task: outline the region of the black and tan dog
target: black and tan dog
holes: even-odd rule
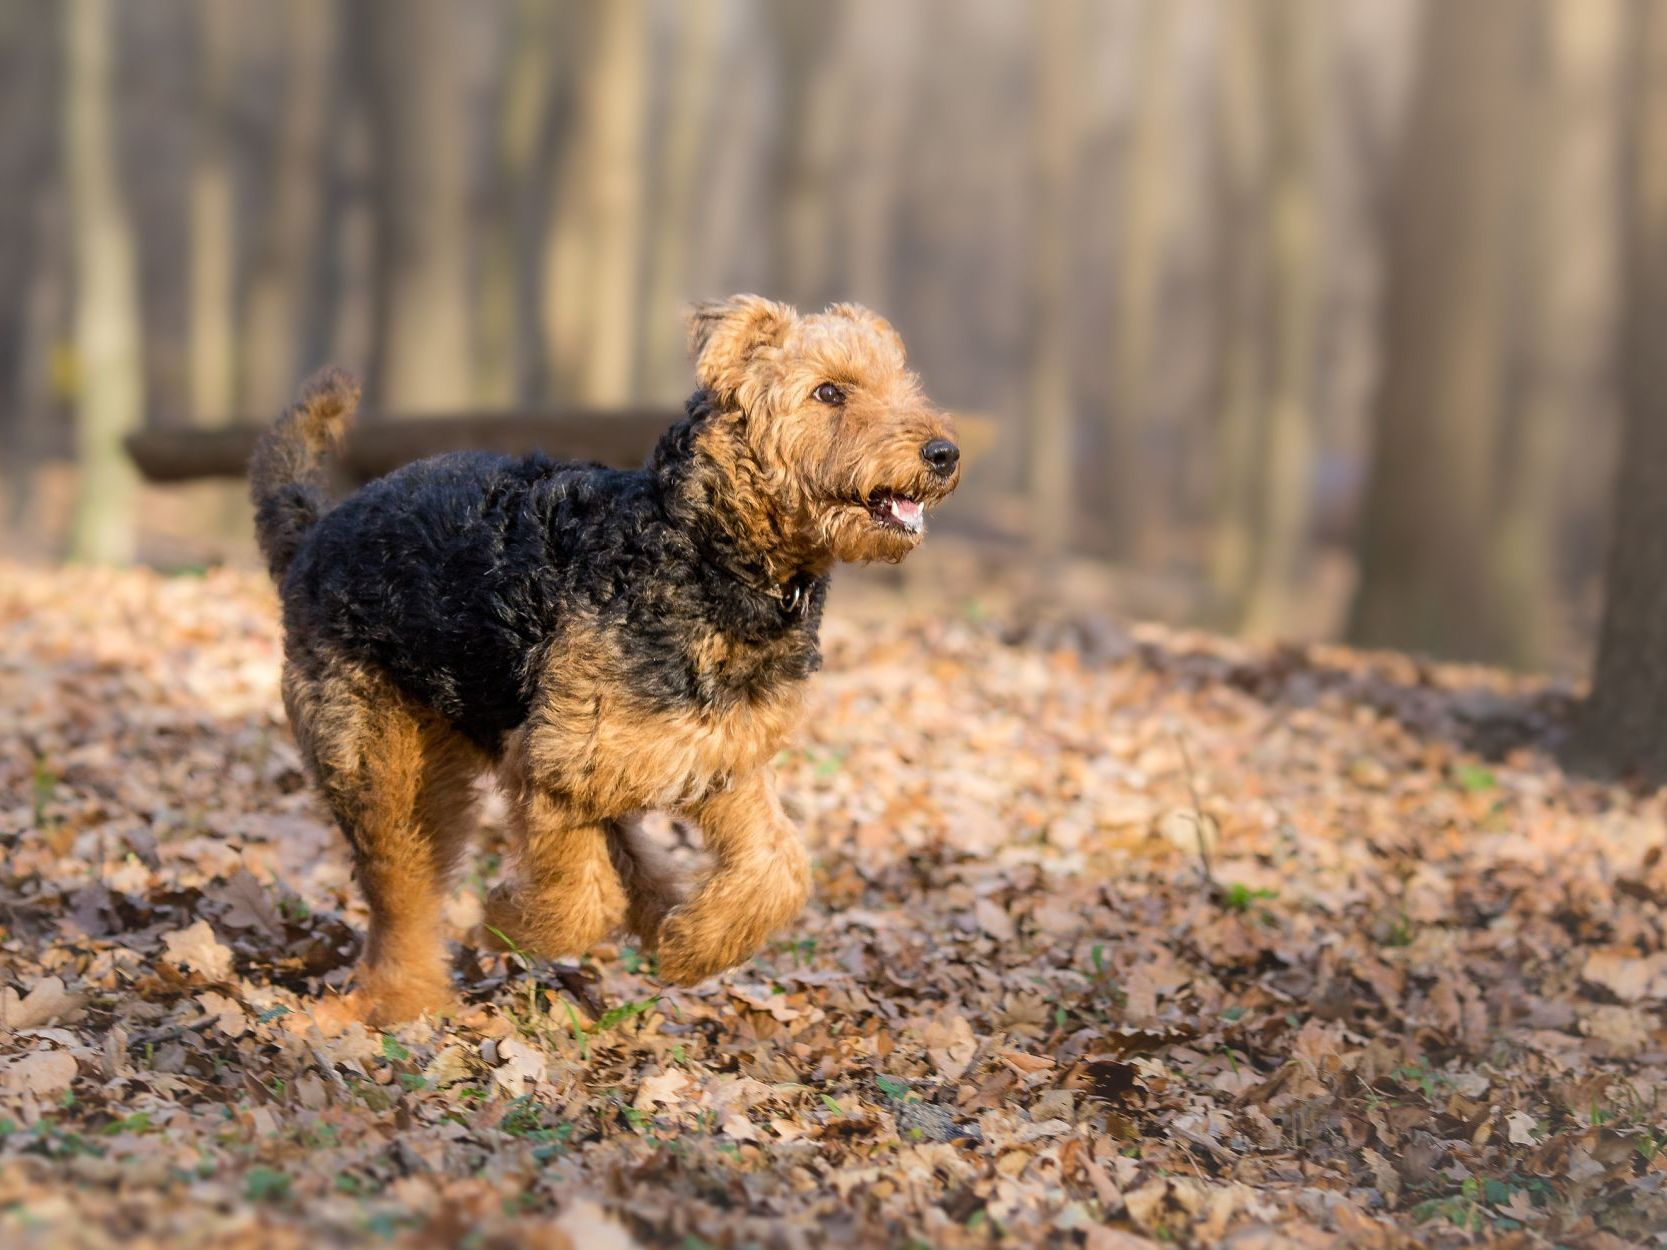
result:
[[[326,510],[322,460],[352,415],[358,391],[343,373],[326,371],[264,436],[250,465],[259,539],[282,596],[286,645],[283,696],[308,769],[350,842],[371,915],[368,945],[351,1011],[379,1023],[447,1009],[453,999],[439,915],[471,830],[476,778],[494,766],[511,800],[519,872],[488,899],[487,930],[542,956],[578,953],[617,929],[637,933],[670,983],[690,984],[743,960],[801,911],[811,883],[807,855],[776,797],[769,765],[798,722],[806,679],[819,667],[818,630],[831,566],[837,561],[900,560],[921,541],[927,511],[951,493],[960,472],[951,424],[924,398],[895,331],[876,314],[848,304],[811,316],[747,295],[696,309],[691,334],[699,390],[640,471],[530,457],[458,452],[408,465]],[[680,812],[700,826],[713,864],[687,897],[633,820],[647,808]]]

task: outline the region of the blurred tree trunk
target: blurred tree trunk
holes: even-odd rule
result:
[[[53,25],[33,20],[36,14],[23,5],[0,6],[0,187],[21,188],[43,185],[51,179],[52,163],[49,151],[53,136],[39,121],[49,114],[57,94],[51,81]],[[11,245],[0,248],[0,396],[13,394],[23,363],[20,353],[26,323],[30,274],[35,265],[27,242],[34,232],[39,196],[17,193],[0,196],[0,237]],[[0,448],[5,446],[23,415],[0,402]]]
[[[1637,772],[1648,784],[1667,784],[1667,355],[1661,348],[1667,341],[1667,7],[1649,0],[1634,0],[1628,25],[1627,183],[1623,208],[1624,303],[1620,342],[1624,433],[1615,504],[1605,608],[1592,694],[1584,710],[1572,749],[1577,761],[1621,773]]]
[[[477,326],[479,390],[483,404],[509,408],[535,393],[539,345],[536,329],[536,296],[525,256],[537,246],[533,228],[533,179],[542,153],[556,76],[559,43],[556,11],[544,0],[515,0],[509,16],[507,63],[497,110],[492,210],[483,241],[481,313]]]
[[[190,186],[189,331],[189,390],[191,419],[198,426],[219,426],[233,418],[236,401],[237,345],[235,340],[237,240],[230,109],[235,56],[232,6],[224,0],[195,0],[195,95],[193,112],[194,146]],[[244,489],[236,483],[206,484],[197,505],[203,539],[222,556],[253,534],[253,518]]]
[[[774,173],[780,209],[775,232],[772,271],[786,299],[818,307],[831,296],[833,186],[838,165],[844,70],[838,48],[839,18],[846,6],[819,0],[773,0],[765,6],[773,58],[780,84],[781,110],[776,120]]]
[[[594,329],[585,390],[587,401],[601,405],[622,405],[634,395],[640,338],[646,127],[648,35],[644,0],[606,0],[593,75],[586,85],[593,143],[587,168],[591,182],[594,260],[590,306]]]
[[[242,416],[279,412],[292,398],[307,363],[303,358],[303,324],[312,310],[311,295],[323,192],[327,110],[334,92],[330,64],[333,46],[334,8],[332,0],[289,0],[284,9],[288,38],[287,71],[274,166],[267,181],[268,195],[258,222],[244,311],[239,404]],[[199,0],[213,8],[217,0]]]
[[[190,188],[189,330],[190,406],[194,424],[221,425],[233,416],[235,376],[234,348],[236,255],[234,185],[231,166],[229,105],[233,63],[232,8],[222,0],[196,0],[195,96],[193,108],[194,146]]]
[[[456,12],[450,0],[369,0],[371,77],[374,100],[374,157],[379,177],[377,292],[377,363],[373,385],[379,407],[406,412],[462,408],[470,402],[472,382],[468,268],[468,191],[463,98],[458,86]]]
[[[1258,457],[1258,420],[1265,352],[1264,293],[1267,261],[1260,232],[1252,228],[1265,206],[1267,174],[1267,91],[1264,84],[1257,5],[1232,2],[1224,5],[1218,37],[1219,166],[1215,174],[1220,197],[1217,236],[1222,247],[1216,263],[1221,279],[1220,413],[1216,443],[1215,515],[1207,575],[1220,626],[1230,630],[1242,626],[1257,518],[1255,485]]]
[[[909,154],[910,119],[919,85],[920,40],[927,6],[921,3],[898,5],[889,0],[855,0],[852,23],[872,41],[862,47],[862,79],[855,90],[867,117],[860,131],[848,134],[845,149],[845,173],[851,205],[847,266],[851,296],[885,312],[892,303],[900,190]]]
[[[359,371],[363,378],[374,383],[379,374],[377,263],[383,224],[379,219],[373,156],[374,142],[368,86],[350,72],[365,34],[362,8],[347,9],[352,25],[336,54],[340,97],[328,148],[329,170],[324,222],[328,235],[328,261],[321,273],[320,307],[329,311],[317,324],[329,326],[323,335],[310,325],[304,339],[303,360],[329,360]]]
[[[545,324],[555,388],[560,396],[602,406],[625,404],[634,393],[640,338],[644,201],[643,176],[646,133],[648,35],[644,0],[590,0],[583,8],[583,82],[578,93],[575,128],[565,144],[554,201],[554,215],[545,251]]]
[[[718,0],[685,0],[679,7],[678,41],[664,128],[658,185],[653,208],[654,219],[647,314],[645,365],[653,395],[678,396],[689,390],[681,303],[694,296],[689,283],[695,212],[701,193],[701,168],[718,80],[722,10]]]
[[[1114,323],[1110,363],[1112,399],[1109,415],[1111,548],[1119,558],[1143,564],[1155,559],[1165,520],[1161,476],[1154,473],[1148,432],[1152,424],[1150,374],[1152,369],[1174,175],[1170,156],[1175,145],[1172,54],[1178,6],[1171,0],[1146,0],[1134,68],[1135,79],[1129,119],[1131,132],[1122,169],[1121,229],[1115,256]]]
[[[1422,650],[1466,659],[1496,655],[1501,632],[1490,564],[1501,391],[1507,233],[1514,207],[1510,202],[1516,56],[1524,8],[1438,1],[1425,9],[1420,68],[1390,207],[1383,361],[1375,416],[1376,444],[1361,538],[1361,579],[1350,630],[1356,643]]]
[[[588,314],[589,278],[594,259],[589,240],[590,220],[587,179],[593,104],[592,81],[596,75],[595,30],[601,11],[596,0],[563,10],[558,38],[577,49],[568,62],[581,80],[573,85],[573,108],[564,118],[550,172],[552,191],[546,198],[549,215],[548,229],[542,243],[541,320],[545,342],[546,398],[563,401],[583,399],[584,373],[593,330]]]
[[[112,56],[114,15],[111,0],[65,0],[61,9],[65,38],[64,161],[68,181],[75,269],[75,332],[79,386],[76,436],[78,471],[77,495],[70,536],[72,559],[116,563],[130,561],[135,549],[136,476],[122,449],[121,438],[141,424],[143,396],[139,309],[134,242],[115,157]]]
[[[1593,228],[1592,222],[1614,219],[1616,76],[1621,14],[1617,0],[1540,0],[1535,20],[1539,56],[1535,95],[1528,123],[1539,159],[1523,194],[1525,224],[1516,268],[1523,274],[1520,399],[1512,418],[1495,526],[1493,563],[1504,629],[1500,659],[1525,667],[1539,667],[1554,658],[1558,643],[1560,532],[1569,522],[1563,476],[1572,433],[1605,388],[1616,281],[1614,231]]]
[[[61,23],[39,20],[42,10],[20,5],[0,6],[0,186],[34,189],[33,193],[0,195],[0,237],[11,245],[0,247],[0,481],[7,500],[0,526],[22,534],[36,502],[35,477],[49,431],[50,405],[47,364],[64,326],[63,204],[62,181],[57,175],[59,136],[40,119],[51,116],[61,97]]]
[[[1319,118],[1323,115],[1324,22],[1327,0],[1263,0],[1259,48],[1266,64],[1261,81],[1268,94],[1269,166],[1259,223],[1268,260],[1269,367],[1257,448],[1256,517],[1243,624],[1252,633],[1279,634],[1286,628],[1290,595],[1296,583],[1309,534],[1313,501],[1315,349],[1318,290],[1319,212],[1316,166]]]
[[[31,264],[20,290],[22,298],[16,346],[18,362],[6,404],[14,422],[3,459],[9,507],[5,520],[14,534],[33,535],[37,543],[46,537],[38,528],[39,473],[44,461],[52,454],[61,395],[57,370],[72,298],[69,267],[64,261],[68,236],[63,185],[50,185],[35,203],[26,236]],[[41,548],[30,553],[44,559],[51,553]]]
[[[1078,0],[1035,0],[1034,117],[1035,215],[1031,230],[1033,276],[1030,356],[1031,390],[1029,481],[1030,538],[1037,554],[1051,561],[1067,553],[1072,537],[1075,499],[1075,425],[1069,344],[1072,323],[1069,238],[1074,166],[1077,159],[1075,65],[1081,52],[1082,16]]]

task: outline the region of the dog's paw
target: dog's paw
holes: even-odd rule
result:
[[[639,948],[646,952],[657,952],[663,947],[666,921],[686,901],[682,889],[668,887],[649,893],[633,893],[625,922],[625,929],[638,939]]]
[[[710,924],[682,909],[673,909],[660,926],[657,950],[659,978],[666,983],[681,986],[692,986],[742,962],[753,953],[754,946],[736,940],[736,934],[715,931]]]
[[[336,1037],[356,1023],[374,1029],[405,1023],[427,1014],[438,1020],[451,1017],[460,1010],[460,1005],[450,989],[432,986],[410,986],[397,989],[382,987],[376,989],[360,988],[344,995],[335,995],[319,999],[307,1010],[311,1020],[326,1037]]]
[[[356,978],[359,987],[348,997],[355,1001],[366,1024],[373,1027],[383,1027],[413,1020],[426,1014],[438,1020],[455,1015],[460,1009],[449,974],[442,969],[424,970],[362,966]]]
[[[544,952],[540,950],[537,936],[526,922],[526,916],[518,892],[507,885],[499,885],[491,891],[486,901],[482,920],[469,934],[470,943],[482,949],[502,951],[530,957],[542,956]]]
[[[575,891],[555,892],[512,885],[496,886],[487,899],[483,921],[478,932],[482,946],[508,951],[529,958],[552,960],[576,958],[625,925],[627,897],[617,886],[611,891]]]
[[[325,1037],[337,1037],[353,1024],[368,1024],[368,1005],[362,994],[357,992],[346,995],[333,994],[315,1001],[304,1013]]]
[[[464,936],[464,944],[479,950],[517,953],[523,950],[521,944],[508,932],[488,918],[470,929]]]

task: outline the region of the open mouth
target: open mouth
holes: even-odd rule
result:
[[[923,531],[925,518],[924,506],[920,501],[899,493],[883,490],[872,493],[866,502],[870,514],[879,525],[911,534],[917,534]]]

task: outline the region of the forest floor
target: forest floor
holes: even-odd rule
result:
[[[747,966],[693,990],[663,991],[630,947],[602,948],[579,966],[522,969],[513,958],[458,948],[467,1015],[446,1025],[325,1036],[308,1010],[347,979],[363,918],[342,846],[304,785],[279,704],[274,598],[255,576],[35,571],[0,567],[0,1231],[7,1247],[396,1244],[481,1247],[1140,1246],[1667,1245],[1667,884],[1662,798],[1565,777],[1547,751],[1569,706],[1559,691],[1496,674],[1326,648],[1264,649],[1150,628],[1005,624],[944,603],[934,615],[887,620],[834,607],[806,736],[780,767],[817,859],[817,897],[803,923]],[[497,866],[495,827],[448,917],[464,933]]]

